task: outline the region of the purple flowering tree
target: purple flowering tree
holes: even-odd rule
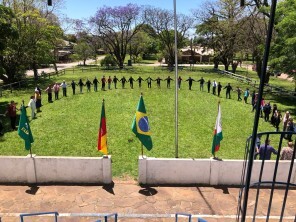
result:
[[[120,68],[123,68],[123,64],[126,56],[127,50],[129,43],[135,34],[140,30],[143,23],[141,18],[141,11],[139,6],[132,4],[127,4],[126,6],[110,7],[105,6],[101,8],[97,11],[95,16],[90,19],[90,22],[95,32],[103,42],[109,53],[114,56]]]

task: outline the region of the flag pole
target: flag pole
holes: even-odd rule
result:
[[[32,152],[31,145],[29,150],[30,152],[30,156],[32,159]],[[22,100],[22,105],[25,110],[26,108],[24,105],[24,100]],[[26,119],[27,117],[26,122],[28,122],[28,119],[26,114]]]
[[[141,147],[142,157],[143,159],[144,153],[143,144],[141,142]]]

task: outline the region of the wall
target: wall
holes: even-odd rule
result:
[[[24,157],[10,157],[0,156],[1,167],[0,176],[0,183],[30,183],[28,184],[37,183],[69,183],[74,184],[85,183],[89,184],[93,183],[102,184],[108,184],[112,182],[111,156],[101,157],[45,157],[33,155],[32,159],[30,156]]]
[[[139,183],[146,184],[194,184],[217,185],[240,185],[243,166],[243,160],[227,160],[219,161],[212,159],[179,159],[149,158],[145,157],[139,157]],[[278,169],[276,181],[286,182],[289,170],[290,161],[280,161]],[[263,174],[262,181],[272,181],[275,164],[275,161],[265,161],[265,164]],[[258,181],[261,165],[261,161],[255,160],[253,167],[253,171],[251,181],[253,183]],[[296,167],[294,163],[294,167],[292,172],[291,183],[296,183]]]

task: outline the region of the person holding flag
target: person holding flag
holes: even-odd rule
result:
[[[221,113],[220,102],[218,102],[218,113],[217,117],[214,131],[214,135],[212,147],[212,153],[215,159],[215,153],[219,151],[220,147],[220,140],[221,142],[223,138],[222,129]]]
[[[20,109],[21,112],[20,117],[18,130],[18,134],[25,142],[25,148],[26,150],[30,150],[30,154],[31,152],[31,143],[35,142],[34,141],[32,133],[30,128],[29,123],[26,112],[26,109],[24,105],[22,105]]]
[[[143,98],[142,94],[141,93],[140,99],[138,103],[137,110],[134,119],[132,123],[132,131],[141,142],[143,146],[145,146],[149,151],[151,150],[153,146],[151,137],[151,133],[149,125],[148,117],[147,116]]]
[[[103,98],[101,114],[101,118],[99,130],[98,135],[98,150],[102,152],[103,154],[108,155],[107,142],[107,133],[106,122],[105,111],[104,100]]]

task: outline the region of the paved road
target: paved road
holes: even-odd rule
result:
[[[36,188],[30,188],[26,186],[0,186],[0,215],[2,218],[2,222],[14,222],[19,221],[19,213],[27,212],[57,211],[61,214],[59,221],[68,222],[82,221],[83,222],[94,221],[100,217],[91,217],[93,213],[105,214],[115,212],[119,213],[120,221],[140,222],[157,221],[161,221],[165,222],[174,221],[174,213],[179,212],[187,212],[195,215],[199,215],[211,222],[222,221],[235,221],[239,188],[215,187],[142,187],[133,182],[129,182],[115,181],[114,186],[40,186]],[[296,210],[296,190],[292,190],[289,194],[285,212],[285,217],[284,221],[289,221],[293,222]],[[281,199],[285,190],[277,190],[274,194],[273,204],[271,214],[274,220],[270,221],[279,221]],[[260,194],[260,200],[258,208],[258,215],[264,217],[269,199],[269,189],[264,189]],[[255,189],[250,192],[250,199],[248,207],[250,215],[254,206]],[[29,221],[45,221],[45,217],[34,220],[30,219]],[[255,221],[265,221],[263,219]]]

